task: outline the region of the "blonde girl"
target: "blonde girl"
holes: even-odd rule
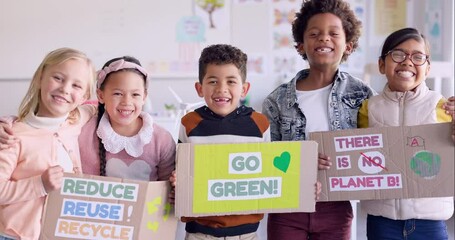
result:
[[[41,227],[41,217],[46,196],[51,191],[60,188],[62,182],[63,172],[81,172],[81,166],[77,139],[82,127],[95,112],[95,108],[91,106],[79,107],[85,100],[89,99],[93,84],[94,74],[94,69],[91,62],[83,52],[68,48],[60,48],[49,53],[39,66],[34,75],[29,88],[20,106],[18,120],[14,122],[11,128],[18,140],[15,144],[6,149],[0,150],[0,239],[38,239]]]

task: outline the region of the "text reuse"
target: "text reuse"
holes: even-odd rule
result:
[[[87,201],[71,199],[63,199],[63,206],[61,210],[61,216],[68,216],[81,218],[88,219],[86,218],[95,219],[115,221],[123,221],[123,212],[124,205],[122,204],[108,203],[92,201]]]

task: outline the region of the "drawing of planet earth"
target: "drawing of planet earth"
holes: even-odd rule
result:
[[[441,160],[439,155],[438,154],[427,151],[419,151],[421,152],[417,152],[411,160],[410,165],[411,169],[418,175],[425,178],[432,178],[436,176],[440,171]]]

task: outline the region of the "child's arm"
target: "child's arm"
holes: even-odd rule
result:
[[[0,205],[3,205],[35,199],[46,195],[41,179],[40,175],[35,176],[17,180],[12,180],[11,177],[18,163],[18,158],[20,149],[18,144],[17,144],[7,149],[0,150]]]
[[[270,128],[270,135],[271,141],[278,141],[282,140],[281,134],[279,130],[279,126],[278,121],[279,116],[275,113],[278,113],[279,111],[276,106],[276,104],[266,98],[263,103],[262,108],[262,113],[266,116],[268,120],[270,125],[269,130]]]
[[[455,144],[455,97],[453,96],[446,101],[443,99],[440,100],[438,104],[436,112],[437,112],[437,118],[438,122],[452,122],[452,138]]]
[[[366,101],[363,101],[358,113],[357,123],[357,127],[360,128],[368,128],[369,124],[368,115],[368,100],[364,100]]]
[[[162,141],[162,146],[160,152],[160,158],[157,168],[158,166],[158,180],[168,180],[170,177],[173,170],[175,170],[175,164],[176,148],[175,143],[170,133],[166,131],[164,135],[160,138],[160,141]]]
[[[63,169],[59,166],[50,167],[41,174],[16,180],[11,179],[12,174],[16,169],[18,163],[20,148],[19,144],[15,144],[11,147],[0,151],[0,205],[11,204],[19,202],[27,201],[46,196],[48,192],[60,188],[63,180]]]
[[[451,96],[453,97],[448,98],[448,101],[444,103],[443,108],[447,114],[452,116],[452,121],[453,127],[452,138],[455,144],[455,96]]]
[[[0,150],[9,148],[19,141],[14,135],[13,131],[11,129],[12,123],[18,118],[15,116],[8,116],[6,117],[0,117]],[[85,104],[78,107],[78,112],[79,110],[81,124],[85,124],[86,123],[90,120],[92,116],[96,114],[97,108],[96,110],[96,105],[89,104]]]

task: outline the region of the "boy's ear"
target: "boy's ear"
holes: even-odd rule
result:
[[[378,63],[379,72],[382,74],[385,74],[385,61],[381,58],[379,58]]]
[[[196,82],[195,84],[195,88],[198,94],[198,96],[202,98],[203,97],[202,86],[199,82]]]
[[[246,82],[242,84],[242,92],[241,97],[246,97],[247,94],[250,88],[250,83],[248,82]]]
[[[99,89],[96,90],[98,101],[99,103],[104,104],[104,97],[103,92]]]
[[[297,49],[300,55],[301,53],[301,55],[305,54],[304,44],[302,43],[298,43],[297,48]]]
[[[348,42],[346,45],[346,48],[344,53],[347,54],[351,54],[351,53],[353,49],[353,44],[352,42]]]

